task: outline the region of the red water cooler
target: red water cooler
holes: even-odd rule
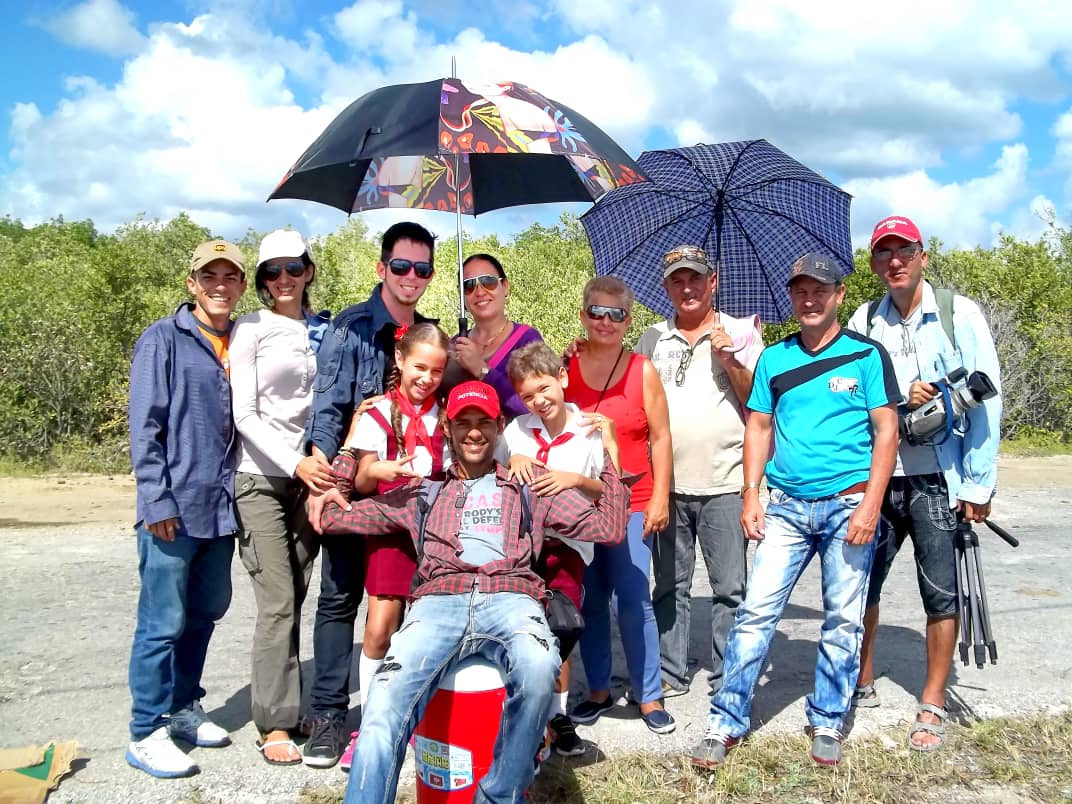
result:
[[[464,660],[453,672],[443,678],[414,733],[414,751],[417,785],[417,801],[421,804],[469,804],[475,796],[476,784],[488,771],[494,759],[493,750],[498,734],[505,695],[504,681],[498,666],[478,658]]]

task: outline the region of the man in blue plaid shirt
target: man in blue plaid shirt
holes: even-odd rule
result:
[[[541,605],[545,587],[533,568],[547,528],[571,539],[608,543],[621,542],[626,530],[630,496],[608,457],[601,475],[603,493],[598,504],[574,488],[552,496],[531,496],[531,522],[526,522],[522,489],[494,459],[495,444],[505,425],[495,390],[485,383],[474,381],[455,386],[448,399],[444,429],[454,460],[429,512],[423,481],[350,505],[338,499],[327,507],[322,522],[324,533],[367,535],[409,532],[417,543],[419,565],[415,601],[375,677],[365,709],[345,802],[392,802],[408,739],[443,677],[464,660],[476,655],[502,668],[507,694],[492,767],[478,784],[474,802],[520,802],[534,775],[534,759],[541,742],[561,660]],[[341,498],[348,490],[357,464],[352,456],[342,453],[333,462]]]

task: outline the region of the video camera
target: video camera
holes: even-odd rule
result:
[[[996,386],[986,374],[976,370],[969,375],[964,368],[959,367],[940,380],[933,382],[940,392],[929,401],[900,417],[900,434],[912,445],[943,443],[952,432],[954,421],[971,409],[997,394]],[[935,435],[942,433],[940,440],[935,440]]]

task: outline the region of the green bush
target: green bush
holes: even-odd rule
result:
[[[14,291],[0,308],[0,467],[17,463],[114,471],[128,464],[126,422],[129,365],[135,340],[148,323],[171,313],[187,296],[184,283],[190,252],[212,234],[183,214],[166,223],[138,218],[109,235],[100,235],[90,221],[67,222],[60,218],[30,228],[9,217],[0,219],[0,282]],[[1005,404],[1004,435],[1026,444],[1068,445],[1072,430],[1072,234],[1053,225],[1044,237],[1033,243],[1005,237],[995,248],[944,251],[939,242],[931,243],[929,274],[938,285],[957,289],[980,303],[992,327],[1002,366]],[[493,236],[465,240],[462,253],[491,252],[502,260],[512,283],[507,314],[538,328],[553,348],[562,349],[583,331],[578,320],[582,288],[593,272],[592,256],[578,219],[564,215],[556,226],[534,225],[507,241]],[[311,295],[315,306],[337,312],[366,298],[374,286],[379,236],[363,220],[352,218],[337,231],[311,244],[319,272]],[[436,246],[437,272],[420,306],[423,313],[438,317],[447,333],[456,332],[458,304],[456,243],[449,237]],[[856,271],[848,279],[843,321],[861,304],[880,295],[883,290],[869,266],[866,251],[856,253]],[[637,304],[628,344],[659,317]],[[239,243],[252,271],[261,234],[250,230]],[[768,344],[796,328],[790,323],[764,327]],[[240,313],[260,306],[251,288],[239,306]]]

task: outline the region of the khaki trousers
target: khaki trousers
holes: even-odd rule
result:
[[[309,523],[305,508],[305,485],[298,479],[238,473],[236,483],[240,528],[238,541],[240,558],[251,579],[257,607],[257,616],[251,654],[252,663],[251,690],[253,721],[262,734],[275,729],[295,729],[299,724],[301,701],[301,674],[299,656],[301,610],[311,577],[313,563],[319,550],[319,537]]]

